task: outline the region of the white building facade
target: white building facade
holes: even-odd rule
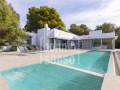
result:
[[[31,44],[36,46],[41,50],[47,50],[57,48],[74,49],[114,49],[115,47],[115,41],[117,38],[117,36],[115,36],[115,32],[106,33],[102,33],[102,30],[91,31],[90,30],[89,35],[85,35],[79,36],[71,33],[56,29],[50,29],[46,24],[46,27],[42,29],[38,30],[38,32],[36,33],[32,33],[32,35]]]

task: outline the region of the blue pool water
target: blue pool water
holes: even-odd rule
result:
[[[102,78],[95,76],[94,76],[80,72],[70,69],[69,69],[62,67],[50,64],[38,64],[34,65],[28,66],[21,68],[13,69],[11,70],[2,72],[2,74],[5,78],[7,81],[8,85],[10,89],[11,90],[100,90],[103,80]]]
[[[73,67],[79,68],[87,70],[92,71],[103,74],[106,73],[107,69],[110,56],[110,52],[104,51],[90,51],[88,52],[79,54],[67,57],[57,59],[57,60],[54,61],[57,63],[67,65]]]
[[[55,65],[51,64],[41,63],[43,64],[36,64],[23,67],[19,68],[17,68],[6,71],[1,72],[2,76],[7,80],[8,86],[10,89],[11,90],[101,90],[101,86],[103,81],[103,78],[96,76],[95,76],[71,69]],[[105,73],[107,69],[110,53],[111,52],[104,52],[94,51],[90,51],[92,52],[88,52],[67,57],[58,59],[60,64],[66,64],[73,67],[81,68],[97,72],[101,73]],[[63,63],[63,61],[67,62],[68,63]],[[72,61],[74,62],[70,63],[72,59]]]

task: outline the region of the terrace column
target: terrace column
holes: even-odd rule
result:
[[[113,38],[112,41],[112,49],[115,49],[115,38]]]
[[[71,48],[71,40],[69,44],[70,44],[70,50]]]
[[[54,37],[54,50],[56,46],[56,42]]]
[[[70,47],[70,44],[68,39],[67,44],[67,49],[71,48]]]
[[[102,37],[101,39],[101,50],[102,48],[102,43],[103,45]]]
[[[59,39],[59,48],[62,48],[60,47],[61,45],[61,41]]]
[[[78,50],[80,46],[79,45],[79,39],[78,42]]]
[[[92,40],[90,40],[90,47],[92,50]]]

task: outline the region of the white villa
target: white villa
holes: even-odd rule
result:
[[[85,35],[79,36],[71,33],[56,29],[50,29],[47,24],[45,27],[45,28],[38,30],[38,32],[36,33],[32,33],[31,44],[36,46],[40,48],[42,50],[47,50],[57,48],[75,49],[114,49],[115,47],[115,41],[117,38],[117,36],[115,36],[115,32],[106,33],[102,33],[102,30],[93,30],[89,32],[89,35]]]

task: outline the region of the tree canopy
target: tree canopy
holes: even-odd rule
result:
[[[16,12],[12,7],[11,5],[7,5],[9,4],[5,1],[7,0],[0,0],[0,45],[4,45],[7,44],[5,43],[14,45],[20,43],[22,41],[23,41],[24,35],[25,35],[23,31],[20,30],[19,25],[19,16]],[[18,42],[19,40],[20,42]]]
[[[73,33],[77,35],[87,35],[89,32],[89,27],[88,29],[87,25],[83,24],[79,25],[73,24],[72,23],[69,30],[72,34]]]
[[[101,30],[105,33],[115,31],[115,27],[116,29],[115,24],[109,23],[104,23],[100,25],[98,25],[96,26],[96,30]]]
[[[47,24],[48,24],[48,25],[51,29],[57,27],[59,27],[61,29],[66,26],[64,24],[63,22],[60,18],[60,16],[58,12],[53,8],[51,8],[47,6],[42,6],[40,7],[36,8],[38,7],[33,7],[29,8],[29,11],[27,15],[27,23],[25,27],[26,30],[31,32],[32,31],[36,32],[38,29],[44,28],[44,25]]]

